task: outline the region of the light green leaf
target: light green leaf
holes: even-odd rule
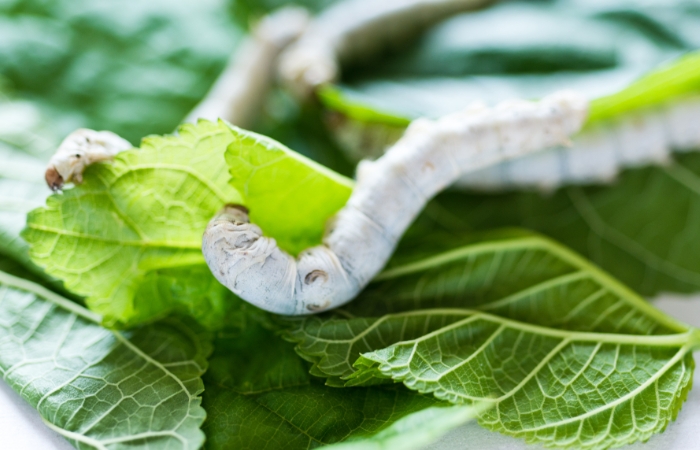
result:
[[[200,405],[203,386],[200,377],[206,368],[206,359],[211,349],[208,336],[195,331],[180,321],[170,319],[157,324],[123,333],[107,330],[99,326],[99,316],[39,286],[0,272],[0,371],[5,381],[39,412],[47,425],[80,449],[198,449],[205,438],[200,428],[206,414]]]
[[[32,260],[52,275],[64,281],[68,289],[86,297],[89,308],[102,315],[107,326],[129,326],[157,319],[175,311],[189,314],[212,329],[221,326],[227,309],[233,304],[238,304],[212,276],[201,254],[201,236],[208,222],[225,203],[241,203],[241,196],[228,183],[229,177],[223,154],[225,147],[236,138],[228,124],[202,121],[195,125],[183,125],[178,136],[145,138],[142,148],[121,153],[112,164],[98,164],[87,169],[84,184],[49,197],[46,207],[31,211],[23,237],[30,243]]]
[[[400,449],[404,450],[419,449],[431,444],[448,431],[461,425],[475,418],[484,409],[485,404],[478,406],[467,406],[433,407],[409,415],[397,421],[389,427],[370,437],[363,439],[351,440],[341,443],[323,447],[323,450],[385,450]]]
[[[700,92],[700,52],[694,52],[678,59],[667,65],[653,71],[619,92],[592,101],[588,122],[610,119],[622,114],[642,108],[647,108],[689,94],[696,94]]]
[[[494,227],[516,226],[529,228],[548,235],[579,252],[641,294],[651,296],[668,291],[690,293],[700,291],[700,269],[697,256],[700,252],[700,243],[695,225],[700,219],[700,155],[696,153],[676,154],[675,162],[666,166],[658,166],[624,171],[613,185],[592,187],[565,187],[554,193],[544,194],[533,192],[494,194],[474,194],[451,192],[438,197],[432,205],[430,218],[425,217],[420,229],[423,233],[432,234],[438,231],[488,230]]]
[[[280,247],[294,254],[310,246],[320,244],[327,220],[348,201],[354,182],[264,136],[234,127],[235,138],[226,151],[226,160],[230,168],[232,186],[242,194],[249,209],[251,221],[259,225],[266,234],[276,238]]]
[[[20,273],[57,291],[67,293],[59,281],[51,278],[40,268],[31,261],[28,244],[19,236],[25,227],[27,213],[43,204],[49,190],[43,177],[49,155],[54,152],[63,135],[77,126],[70,115],[50,118],[49,109],[42,101],[18,100],[8,96],[2,89],[4,80],[0,79],[0,254],[12,259],[12,264],[8,259],[1,270],[10,269],[12,273]]]
[[[675,417],[688,393],[694,363],[690,351],[700,346],[700,332],[667,317],[632,292],[575,254],[542,237],[523,236],[479,242],[444,254],[389,269],[354,302],[331,318],[315,317],[298,321],[288,337],[299,343],[297,352],[314,363],[314,373],[327,375],[331,384],[360,385],[379,382],[402,381],[408,387],[455,403],[492,402],[496,407],[480,416],[480,423],[488,428],[543,444],[584,448],[605,448],[644,439],[661,430]]]
[[[214,449],[307,449],[352,438],[369,437],[409,414],[444,403],[427,396],[417,394],[400,387],[337,389],[326,387],[310,377],[302,360],[294,353],[293,348],[271,333],[260,328],[250,327],[241,335],[217,340],[214,355],[210,362],[211,368],[205,377],[204,406],[207,410],[208,418],[203,428],[207,436],[207,448]]]
[[[619,84],[620,90],[599,97],[592,100],[587,124],[612,119],[617,116],[637,110],[656,106],[683,96],[700,94],[700,52],[692,52],[650,71],[637,80],[629,79],[630,85]],[[373,106],[367,102],[353,90],[339,86],[327,85],[320,90],[319,97],[327,108],[342,114],[345,119],[337,118],[333,123],[332,130],[339,134],[339,138],[350,139],[349,133],[354,130],[358,143],[363,133],[366,138],[373,138],[372,133],[377,134],[380,126],[385,129],[386,139],[399,136],[395,130],[404,129],[410,122],[410,117],[420,117],[418,113],[400,113],[401,108],[394,108],[397,112],[391,113],[379,106]],[[551,79],[549,89],[530,93],[518,93],[518,89],[525,90],[521,85],[535,84],[529,77],[515,78],[500,80],[503,86],[499,89],[515,97],[528,97],[539,96],[552,91]],[[502,99],[506,96],[496,94],[496,99]],[[382,89],[372,88],[373,93]],[[438,117],[440,112],[431,114]],[[449,112],[446,108],[441,114]],[[384,86],[390,91],[390,86]],[[563,82],[560,87],[566,86]]]

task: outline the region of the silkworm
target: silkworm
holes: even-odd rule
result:
[[[575,137],[571,146],[554,148],[547,151],[507,161],[478,171],[458,179],[454,186],[476,190],[498,190],[532,188],[547,190],[570,184],[609,183],[622,169],[654,164],[664,164],[669,162],[673,151],[681,152],[700,148],[700,98],[696,97],[675,101],[655,109],[626,114],[615,120],[592,125]]]
[[[78,183],[82,182],[82,174],[86,167],[94,163],[113,159],[117,153],[132,148],[130,143],[114,133],[107,131],[97,131],[86,129],[78,129],[65,138],[51,158],[45,173],[45,179],[50,188],[55,191],[61,189],[65,183],[73,181]]]
[[[513,101],[503,103],[493,108],[480,107],[448,115],[435,121],[424,119],[413,122],[399,141],[377,160],[360,162],[357,173],[357,182],[347,203],[329,222],[322,244],[303,251],[296,259],[279,248],[273,238],[263,236],[262,230],[248,220],[248,212],[244,207],[229,205],[211,220],[203,236],[202,247],[205,260],[216,278],[238,296],[262,309],[280,314],[295,315],[315,313],[339,306],[351,300],[383,268],[401,236],[429,199],[467,173],[569,141],[569,136],[579,131],[587,116],[588,102],[581,96],[572,92],[559,92],[546,97],[539,102]]]
[[[365,59],[379,52],[383,47],[399,44],[429,25],[458,12],[477,8],[493,0],[349,0],[334,4],[322,12],[310,25],[298,41],[285,50],[280,57],[279,72],[281,78],[292,92],[303,98],[312,93],[318,86],[336,80],[339,74],[340,66],[359,59]]]
[[[304,9],[297,7],[285,7],[266,16],[253,28],[251,35],[245,38],[231,58],[228,64],[206,96],[188,115],[184,122],[194,122],[200,118],[214,121],[220,118],[242,127],[251,127],[260,111],[274,80],[275,69],[279,53],[298,37],[308,24],[309,18],[308,14]]]

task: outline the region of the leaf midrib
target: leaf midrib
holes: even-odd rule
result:
[[[382,281],[430,269],[480,254],[501,251],[526,250],[540,250],[548,252],[573,268],[588,273],[590,278],[626,303],[653,319],[659,324],[676,331],[682,332],[688,329],[686,325],[662,313],[625,286],[620,283],[580,256],[554,242],[539,236],[533,236],[471,245],[440,254],[436,256],[385,271],[377,276],[373,281]]]
[[[104,185],[110,188],[123,177],[131,174],[134,172],[144,170],[155,170],[166,169],[174,171],[178,171],[186,173],[208,188],[223,204],[232,200],[227,198],[223,191],[219,189],[216,185],[208,180],[197,171],[187,166],[175,164],[159,163],[152,163],[150,164],[126,164],[126,170],[113,178],[110,183]]]
[[[64,236],[68,236],[82,239],[127,246],[150,248],[163,248],[174,249],[197,250],[201,250],[201,242],[174,241],[144,240],[123,240],[106,238],[72,231],[59,229],[32,223],[28,223],[27,228],[39,231],[52,233]]]
[[[41,286],[1,271],[0,272],[0,284],[29,292],[58,306],[89,321],[99,325],[102,320],[101,316],[69,300],[64,298]]]
[[[504,325],[517,330],[557,338],[580,342],[602,342],[606,343],[657,346],[666,346],[689,345],[693,348],[700,348],[700,329],[688,327],[682,332],[673,334],[655,335],[640,335],[562,330],[513,320],[475,310],[451,308],[427,309],[395,314],[388,314],[382,317],[365,330],[353,338],[343,340],[325,339],[305,333],[313,338],[317,342],[325,342],[334,344],[343,343],[355,343],[369,332],[388,319],[425,315],[451,315],[466,316],[465,319],[443,327],[416,339],[395,342],[392,346],[411,343],[428,339],[451,329],[459,327],[467,323],[481,319],[500,325]]]
[[[424,335],[419,338],[406,341],[399,341],[391,346],[418,342],[429,339],[452,329],[457,328],[467,323],[481,319],[500,325],[504,325],[515,330],[556,338],[579,342],[596,342],[652,346],[676,346],[689,345],[693,348],[700,348],[700,329],[688,327],[682,332],[673,334],[657,335],[640,335],[562,330],[513,320],[476,310],[460,309],[435,309],[419,310],[383,316],[389,318],[398,318],[419,315],[460,315],[468,316],[464,319]],[[336,343],[341,341],[318,339],[316,340]]]

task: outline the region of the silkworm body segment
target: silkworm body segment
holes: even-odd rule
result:
[[[689,98],[675,101],[656,109],[627,114],[614,120],[594,125],[577,135],[571,146],[554,148],[543,152],[504,162],[459,178],[455,185],[459,187],[480,190],[499,190],[521,188],[538,188],[548,190],[567,184],[585,184],[610,182],[622,169],[653,164],[663,164],[670,161],[671,153],[692,150],[700,147],[700,98]]]
[[[412,124],[401,139],[380,158],[373,162],[363,161],[358,168],[357,183],[347,204],[329,222],[323,244],[306,250],[294,258],[278,248],[274,239],[264,236],[261,229],[248,221],[247,211],[241,207],[227,206],[212,220],[204,233],[202,247],[205,260],[218,280],[243,299],[265,310],[280,314],[297,315],[315,313],[339,306],[351,300],[383,268],[401,236],[429,199],[461,177],[480,169],[557,145],[568,144],[570,135],[579,131],[587,116],[587,100],[574,92],[558,92],[537,102],[513,101],[503,103],[493,108],[475,107],[433,121],[421,119]]]

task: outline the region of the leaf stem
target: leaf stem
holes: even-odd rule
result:
[[[688,345],[691,350],[694,351],[700,350],[700,328],[695,328],[694,326],[691,330],[692,335],[690,337]]]
[[[651,335],[636,335],[565,330],[527,323],[475,310],[452,308],[442,308],[438,309],[425,309],[393,314],[387,314],[362,333],[349,341],[354,342],[381,323],[391,318],[396,318],[426,315],[441,315],[464,316],[465,318],[415,339],[396,343],[423,341],[436,336],[448,330],[455,329],[475,321],[482,320],[509,327],[516,330],[575,342],[598,342],[627,345],[639,345],[669,347],[686,346],[700,349],[700,329],[688,326],[677,334]],[[315,338],[320,341],[324,339]]]

